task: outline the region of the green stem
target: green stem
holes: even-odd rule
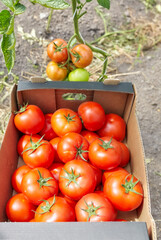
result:
[[[49,31],[50,24],[53,12],[53,8],[52,10],[51,8],[50,13],[48,17],[48,21],[47,24],[46,31]]]

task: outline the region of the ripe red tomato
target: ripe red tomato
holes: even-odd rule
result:
[[[129,163],[130,157],[130,152],[128,148],[124,143],[120,142],[119,143],[121,147],[122,152],[122,156],[121,160],[120,167],[124,167]]]
[[[49,78],[54,81],[61,81],[65,79],[67,75],[67,71],[68,72],[66,67],[64,66],[65,67],[60,67],[56,62],[52,61],[50,62],[49,62],[46,69],[46,73]]]
[[[55,151],[54,163],[55,162],[61,162],[62,164],[62,162],[59,157],[57,153],[57,147],[59,142],[61,138],[59,137],[55,137],[57,138],[52,138],[54,139],[50,140],[50,142],[52,146]]]
[[[20,193],[15,195],[11,198],[9,200],[7,203],[6,208],[6,212],[8,219],[12,222],[27,222],[34,218],[34,212],[36,208],[27,198],[24,194]]]
[[[45,119],[45,123],[43,128],[40,132],[39,134],[42,136],[44,136],[43,139],[48,140],[50,140],[56,137],[57,137],[57,136],[53,129],[51,125],[51,118],[53,114],[51,113],[46,114],[44,115]]]
[[[59,158],[65,163],[72,160],[77,159],[81,159],[87,161],[88,159],[88,152],[89,144],[87,140],[84,137],[77,133],[68,133],[62,137],[58,144],[57,151]]]
[[[35,140],[33,139],[37,139],[37,142],[41,137],[41,136],[37,134],[33,134],[35,135],[24,135],[20,138],[18,142],[17,147],[18,154],[22,157],[23,154],[21,153],[23,152],[26,145],[30,140],[30,139]]]
[[[86,222],[96,222],[113,221],[115,220],[117,212],[112,205],[108,199],[101,195],[96,193],[89,193],[81,198],[77,203],[75,208],[76,216],[77,221]]]
[[[63,163],[53,163],[49,168],[49,170],[53,176],[55,180],[56,179],[58,182],[59,180],[59,176],[62,169],[64,165]]]
[[[96,179],[96,186],[99,186],[101,184],[102,178],[102,170],[100,170],[100,169],[96,167],[91,164],[89,164],[90,166],[94,171]]]
[[[77,113],[69,109],[62,108],[56,111],[55,111],[51,119],[51,123],[52,127],[56,134],[60,137],[64,136],[66,133],[73,132],[80,133],[82,128],[82,124],[80,119],[77,114]]]
[[[106,180],[104,184],[104,188],[103,190],[106,196],[117,210],[124,211],[130,211],[134,210],[140,206],[142,202],[143,198],[143,190],[142,186],[140,182],[137,178],[130,174],[124,173],[114,173],[116,174],[111,174]]]
[[[99,138],[99,137],[95,132],[83,130],[80,134],[84,137],[86,138],[90,145],[95,139]]]
[[[103,186],[106,180],[111,174],[116,173],[121,173],[121,172],[129,174],[129,172],[123,168],[121,167],[117,167],[115,168],[110,170],[104,171],[104,172],[102,176],[102,182]]]
[[[74,200],[78,200],[83,196],[86,194],[94,191],[96,185],[96,181],[95,174],[93,170],[88,163],[85,162],[81,160],[72,160],[74,161],[69,161],[69,162],[65,164],[60,173],[59,180],[59,186],[60,190],[64,195],[69,197]]]
[[[48,168],[52,163],[54,159],[54,150],[52,146],[48,141],[39,139],[38,141],[34,139],[33,142],[28,142],[25,147],[23,154],[23,159],[26,164],[30,167],[32,168],[39,167],[43,167]]]
[[[59,62],[63,62],[67,60],[68,56],[67,48],[63,48],[66,46],[67,46],[67,42],[62,39],[55,39],[48,45],[47,49],[47,53],[49,58],[53,61],[59,63]]]
[[[112,137],[118,141],[123,141],[124,137],[125,139],[126,129],[126,124],[123,118],[116,114],[111,113],[106,115],[106,119],[104,124],[100,130],[98,131],[98,135],[102,137],[108,136]]]
[[[81,118],[83,122],[83,124],[86,129],[90,131],[96,131],[102,127],[104,125],[105,121],[105,114],[104,110],[100,104],[96,102],[89,101],[81,104],[80,105],[78,109],[78,114]]]
[[[16,192],[21,193],[22,191],[21,183],[23,178],[25,174],[31,170],[31,168],[29,166],[25,165],[24,165],[20,167],[15,170],[12,176],[12,181],[11,179],[12,185],[13,187]]]
[[[17,113],[14,118],[14,122],[17,129],[25,134],[35,134],[41,131],[44,126],[45,122],[44,114],[43,113],[39,107],[35,105],[25,105],[25,106],[20,108],[20,109]]]
[[[73,200],[70,198],[66,196],[65,196],[60,192],[59,191],[58,196],[59,196],[64,198],[72,208],[74,208],[75,211],[75,206],[77,202],[78,201]]]
[[[35,221],[38,222],[71,222],[75,221],[75,212],[74,210],[68,203],[64,198],[56,196],[49,198],[48,200],[41,203],[36,210],[35,217]]]
[[[83,44],[79,44],[74,47],[73,48],[71,51],[71,59],[74,65],[78,68],[84,68],[91,64],[91,63],[93,59],[93,53],[92,51],[87,45]]]
[[[97,139],[93,142],[91,144],[89,147],[89,158],[92,164],[97,167],[103,170],[109,170],[115,168],[120,165],[121,159],[121,154],[122,154],[120,145],[118,143],[116,140],[109,137],[102,137],[104,138]]]
[[[31,202],[35,205],[39,205],[42,201],[43,200],[41,199],[46,200],[54,195],[58,193],[58,185],[57,181],[53,178],[53,176],[48,169],[42,168],[35,168],[33,169],[27,173],[25,175],[22,180],[22,185],[21,183],[23,193],[24,193]]]

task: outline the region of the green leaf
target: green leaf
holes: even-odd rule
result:
[[[91,2],[93,0],[86,0],[86,2]]]
[[[14,33],[13,33],[9,35],[5,34],[3,36],[1,44],[1,48],[4,56],[5,62],[7,68],[9,73],[10,73],[14,65],[15,57],[15,37]]]
[[[9,11],[8,10],[4,10],[0,12],[0,34],[3,34],[8,31],[10,24],[11,19],[12,17]]]
[[[23,4],[17,3],[14,7],[14,14],[17,15],[22,14],[25,10],[26,8]]]
[[[11,9],[12,12],[14,12],[14,5],[13,0],[1,0],[1,3],[2,1],[4,5]]]
[[[68,7],[69,7],[69,5],[66,1],[62,0],[31,0],[29,1],[33,3],[33,4],[37,3],[45,7],[50,8],[57,10],[60,9],[64,9]]]
[[[10,35],[14,30],[14,16],[12,16],[10,20],[10,24],[6,32],[5,33],[5,34]]]
[[[97,1],[99,4],[100,5],[105,8],[110,9],[110,0],[97,0]]]

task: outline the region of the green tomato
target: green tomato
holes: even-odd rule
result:
[[[89,73],[86,69],[78,68],[69,73],[68,77],[69,81],[88,81],[89,79]]]

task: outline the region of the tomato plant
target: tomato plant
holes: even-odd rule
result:
[[[45,122],[44,114],[43,113],[39,107],[35,105],[30,105],[26,104],[26,105],[20,108],[20,109],[16,114],[14,118],[14,123],[15,125],[18,130],[25,134],[35,134],[41,131],[44,126]]]
[[[77,69],[76,69],[70,72],[68,76],[69,81],[84,81],[82,82],[86,81],[85,82],[89,80],[89,74],[87,70],[85,69],[79,68]]]
[[[86,194],[94,191],[96,185],[96,181],[95,174],[93,170],[90,166],[90,165],[85,162],[81,160],[74,160],[67,162],[62,169],[60,173],[59,180],[59,186],[60,190],[64,195],[69,197],[74,200],[78,200],[83,196]]]
[[[49,170],[44,168],[35,168],[25,174],[22,180],[22,185],[21,183],[23,193],[24,193],[31,202],[35,205],[39,205],[42,201],[43,200],[41,199],[46,200],[54,195],[58,193],[58,184]]]
[[[43,128],[39,133],[42,137],[43,135],[43,139],[48,140],[50,140],[56,137],[57,137],[57,136],[53,129],[51,125],[51,118],[53,114],[51,113],[46,114],[44,115],[45,119],[45,123]]]
[[[46,73],[48,77],[49,78],[54,81],[61,81],[65,79],[67,75],[67,68],[64,66],[62,67],[58,65],[59,64],[53,61],[50,61],[47,66],[46,69]]]
[[[117,213],[113,206],[108,199],[104,197],[104,196],[97,193],[89,193],[81,198],[77,203],[75,208],[77,221],[86,222],[96,222],[113,221],[115,220]]]
[[[102,127],[104,125],[105,121],[105,114],[104,110],[100,104],[96,102],[89,101],[81,104],[80,105],[78,109],[78,114],[81,118],[83,122],[83,124],[86,129],[90,131],[96,131]]]
[[[63,62],[67,60],[68,56],[67,48],[64,47],[67,46],[67,42],[65,40],[61,39],[55,39],[51,42],[50,43],[47,48],[47,53],[49,58],[53,61],[57,63]]]
[[[78,68],[84,68],[91,64],[93,57],[93,53],[92,51],[87,45],[83,44],[80,44],[76,45],[76,46],[72,48],[71,53],[71,59],[74,65]]]

